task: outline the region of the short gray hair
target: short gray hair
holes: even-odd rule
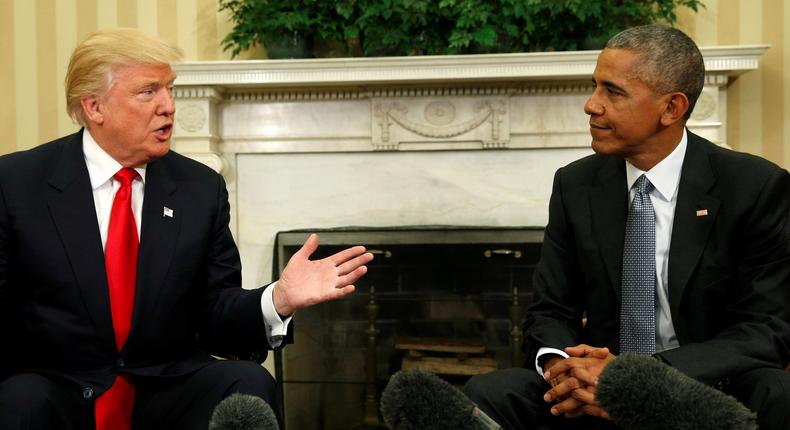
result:
[[[611,38],[604,48],[629,50],[639,54],[641,60],[635,68],[634,73],[636,78],[642,81],[658,94],[666,94],[672,92],[683,92],[687,97],[690,105],[684,117],[689,118],[704,85],[705,73],[704,60],[697,46],[692,39],[680,30],[664,25],[646,25],[629,28]]]

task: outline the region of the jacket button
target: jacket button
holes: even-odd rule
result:
[[[85,399],[90,399],[93,397],[94,391],[91,387],[83,387],[82,390],[82,394]]]
[[[116,362],[116,367],[119,368],[123,368],[125,367],[125,363],[123,359],[121,358],[119,358]]]

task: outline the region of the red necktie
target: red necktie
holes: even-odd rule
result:
[[[139,241],[136,225],[131,206],[132,183],[138,173],[132,168],[123,168],[113,177],[121,183],[113,202],[105,250],[105,260],[113,325],[117,350],[121,351],[129,334],[133,314]],[[96,430],[127,430],[131,428],[131,417],[134,401],[135,387],[129,375],[119,375],[116,379],[110,389],[97,398],[95,404]]]

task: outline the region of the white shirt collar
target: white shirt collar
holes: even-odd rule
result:
[[[653,185],[661,198],[667,201],[671,201],[674,197],[677,191],[687,146],[687,133],[684,127],[682,137],[676,148],[666,157],[647,172],[641,170],[626,161],[626,169],[628,190],[630,191],[636,180],[644,173],[647,177]]]
[[[99,146],[86,128],[83,131],[83,150],[92,188],[95,190],[109,181],[123,166],[114,159]],[[144,184],[145,180],[146,166],[135,168]]]

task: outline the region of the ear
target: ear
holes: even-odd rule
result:
[[[687,96],[681,92],[668,93],[663,97],[665,100],[665,107],[661,114],[660,121],[662,125],[667,126],[671,125],[678,121],[683,121],[686,113],[689,107],[689,102]]]
[[[83,111],[85,119],[91,123],[99,125],[103,124],[103,115],[101,103],[98,97],[94,96],[89,96],[81,98],[81,104]]]

